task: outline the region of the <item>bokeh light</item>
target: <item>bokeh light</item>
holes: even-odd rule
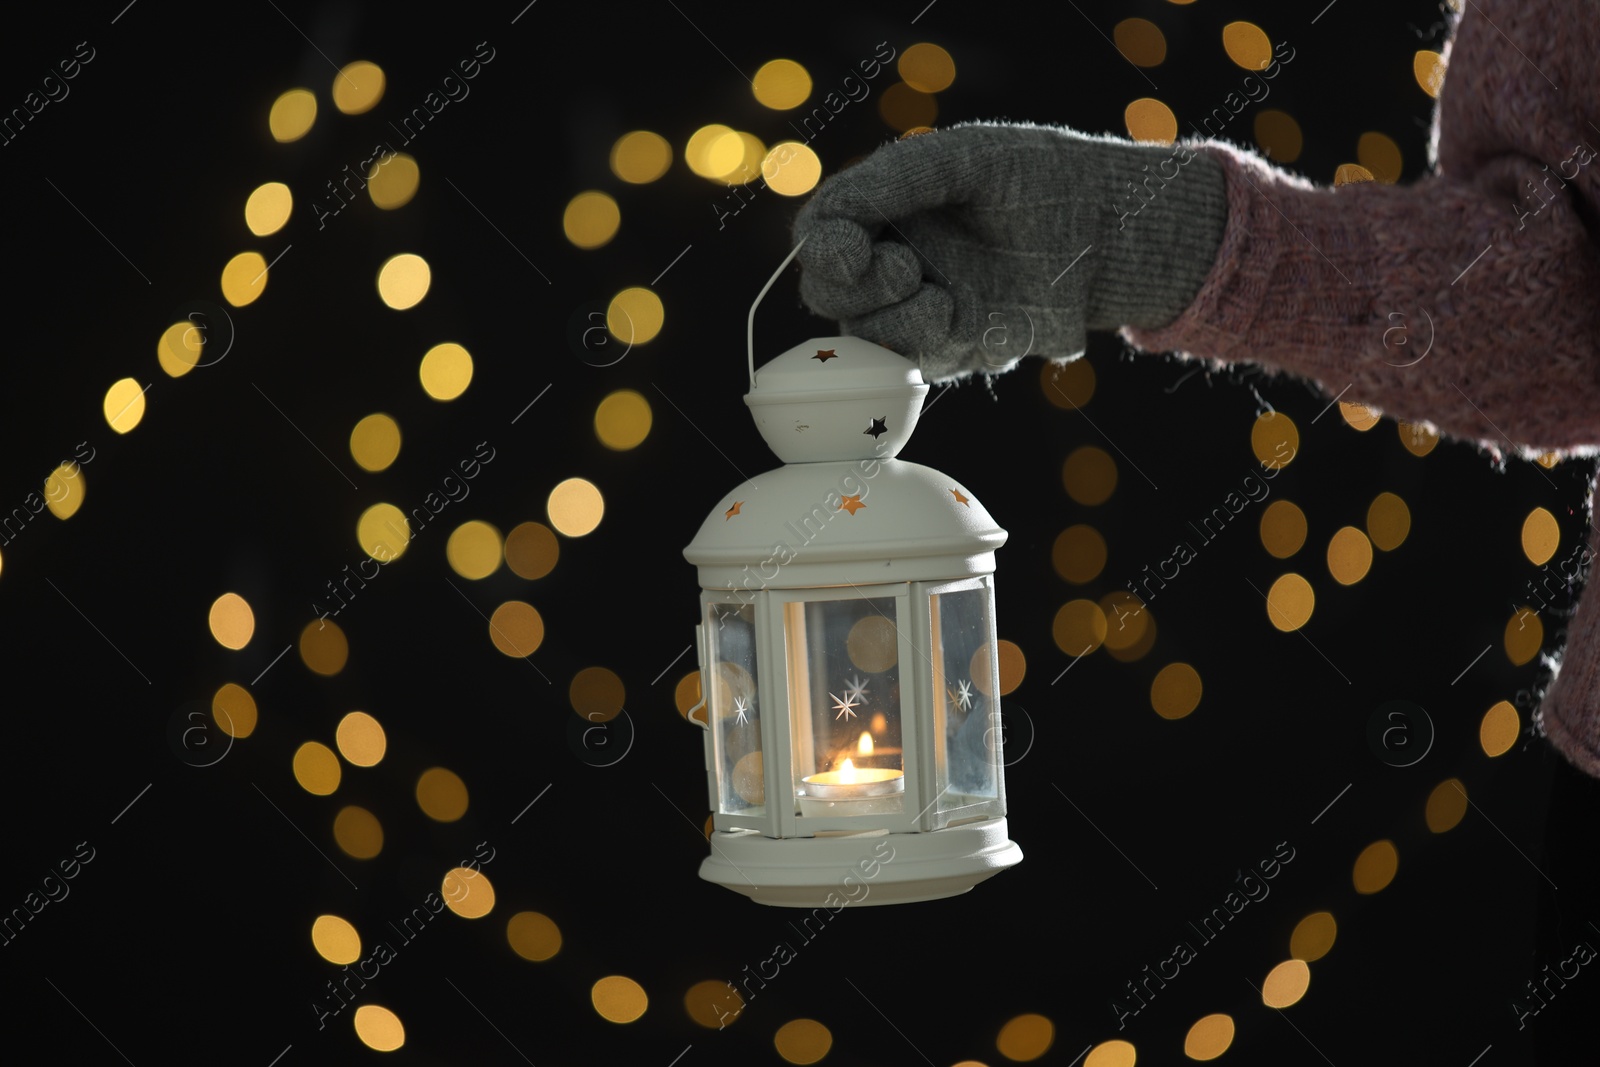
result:
[[[355,962],[361,957],[361,944],[358,932],[348,920],[334,914],[323,914],[314,919],[311,934],[314,950],[326,960],[337,965],[347,965]]]
[[[530,521],[520,524],[511,530],[505,541],[505,555],[508,568],[519,577],[531,580],[542,578],[552,571],[559,559],[559,542],[553,531],[542,523]]]
[[[431,268],[422,256],[411,253],[403,253],[394,256],[385,261],[379,271],[376,283],[380,297],[386,306],[396,310],[406,310],[415,306],[426,296],[431,285]]]
[[[569,686],[569,700],[573,709],[579,717],[587,721],[608,721],[616,716],[624,706],[626,695],[624,683],[616,673],[605,667],[589,667],[576,672]]]
[[[774,110],[790,110],[805,102],[812,90],[812,79],[804,66],[794,60],[779,58],[767,62],[758,69],[751,83],[753,94],[760,104]]]
[[[1389,885],[1397,873],[1398,863],[1398,852],[1393,843],[1385,839],[1370,844],[1359,854],[1353,866],[1352,875],[1353,886],[1357,892],[1366,895],[1375,894]]]
[[[941,46],[927,42],[920,42],[911,45],[901,53],[897,63],[897,70],[902,80],[913,89],[921,93],[937,93],[949,88],[956,76],[956,67],[952,56]]]
[[[684,1007],[691,1020],[702,1027],[719,1030],[735,1021],[744,1009],[744,1001],[735,988],[726,981],[704,980],[691,985],[684,997]]]
[[[446,542],[446,558],[451,568],[461,577],[474,580],[486,578],[498,569],[502,560],[502,542],[500,533],[492,524],[479,520],[469,520],[454,529]]]
[[[1145,18],[1125,18],[1115,25],[1112,36],[1116,47],[1128,61],[1139,67],[1150,68],[1160,65],[1167,56],[1167,44],[1165,38],[1158,26]]]
[[[258,720],[258,710],[255,700],[247,690],[238,684],[229,682],[218,688],[212,698],[212,718],[224,733],[236,739],[248,738],[254,731]]]
[[[1530,562],[1536,566],[1542,566],[1553,556],[1559,546],[1560,536],[1559,525],[1551,512],[1542,507],[1534,507],[1525,518],[1521,530],[1521,544],[1523,552]]]
[[[1201,1018],[1192,1025],[1184,1040],[1184,1053],[1188,1058],[1198,1061],[1209,1061],[1221,1056],[1230,1047],[1235,1035],[1235,1025],[1232,1017],[1224,1013],[1214,1013]]]
[[[336,791],[341,781],[342,773],[338,758],[330,748],[320,742],[306,741],[296,751],[291,765],[297,782],[308,792],[320,796],[330,795]]]
[[[1365,432],[1377,425],[1381,420],[1381,415],[1379,411],[1367,405],[1359,403],[1340,401],[1338,405],[1341,416],[1348,425],[1359,431]]]
[[[1468,798],[1464,784],[1457,778],[1452,777],[1441,782],[1430,793],[1425,806],[1425,820],[1431,832],[1438,834],[1446,832],[1458,825],[1467,812]]]
[[[1375,178],[1373,174],[1363,166],[1357,164],[1345,163],[1337,166],[1335,170],[1333,182],[1336,188],[1352,184],[1358,184],[1374,182]]]
[[[887,88],[879,98],[878,109],[883,121],[891,128],[900,132],[932,126],[938,115],[938,103],[935,96],[917,90],[904,82],[897,82]]]
[[[441,891],[447,906],[454,914],[467,919],[476,919],[484,917],[492,911],[496,898],[494,887],[486,875],[479,870],[465,867],[456,867],[447,872],[441,883]]]
[[[331,93],[336,109],[347,115],[358,115],[371,110],[381,100],[385,90],[386,78],[383,71],[377,64],[364,60],[358,60],[345,65],[334,78]]]
[[[325,676],[337,675],[344,667],[348,658],[348,641],[340,627],[325,617],[308,623],[299,637],[299,653],[304,664],[315,673]]]
[[[488,628],[491,641],[502,654],[514,658],[524,658],[533,654],[542,644],[545,634],[545,627],[541,614],[531,605],[521,600],[512,600],[499,605],[490,617]]]
[[[1374,498],[1367,511],[1367,533],[1375,547],[1383,551],[1392,551],[1403,543],[1409,534],[1411,519],[1409,509],[1402,498],[1392,492],[1383,492]]]
[[[1446,65],[1441,54],[1430,50],[1418,50],[1413,57],[1413,75],[1418,86],[1431,97],[1437,98],[1446,70]]]
[[[1360,135],[1358,142],[1357,157],[1360,163],[1372,173],[1376,181],[1385,184],[1395,184],[1401,176],[1403,167],[1402,153],[1397,143],[1387,135],[1373,130]]]
[[[220,645],[231,650],[242,650],[252,638],[255,627],[255,618],[251,607],[245,599],[237,593],[227,592],[216,598],[209,610],[208,621],[211,634]]]
[[[204,330],[191,320],[186,320],[169,325],[158,340],[157,351],[159,366],[172,378],[182,377],[199,364],[205,342]]]
[[[609,161],[612,172],[620,179],[631,184],[647,184],[664,176],[670,168],[672,157],[671,144],[658,134],[647,130],[636,130],[623,135],[613,144]]]
[[[386,563],[400,557],[405,551],[412,535],[405,514],[396,506],[386,503],[379,503],[367,508],[358,519],[357,530],[357,540],[363,551],[380,563]]]
[[[1178,130],[1177,119],[1171,108],[1159,100],[1147,97],[1137,99],[1128,104],[1124,111],[1124,120],[1129,136],[1135,141],[1168,145],[1175,143]]]
[[[1268,469],[1280,469],[1290,463],[1298,455],[1299,435],[1295,423],[1284,413],[1273,411],[1267,411],[1258,416],[1252,426],[1251,437],[1252,450],[1260,463]]]
[[[255,251],[238,253],[224,266],[220,280],[222,294],[229,304],[238,307],[248,306],[261,296],[267,283],[267,263],[264,257]]]
[[[125,434],[139,425],[145,412],[145,387],[141,387],[135,378],[122,378],[109,387],[103,399],[102,410],[108,425],[118,434]]]
[[[81,467],[74,461],[66,461],[59,464],[45,479],[44,492],[46,506],[55,517],[62,520],[69,519],[78,512],[86,498],[86,477]]]
[[[827,1055],[833,1044],[832,1034],[826,1026],[814,1019],[803,1018],[792,1020],[782,1025],[774,1035],[773,1043],[779,1055],[789,1064],[808,1065],[818,1062]]]
[[[1121,1039],[1113,1039],[1095,1045],[1083,1061],[1083,1067],[1134,1067],[1137,1061],[1136,1047],[1129,1042]]]
[[[1373,548],[1368,538],[1360,529],[1346,525],[1337,531],[1330,540],[1327,551],[1327,564],[1332,577],[1342,585],[1353,585],[1365,577],[1370,569],[1373,558]]]
[[[1397,428],[1399,438],[1403,447],[1414,456],[1423,457],[1431,453],[1440,441],[1439,433],[1425,425],[1405,422],[1399,422]]]
[[[1078,657],[1093,651],[1104,642],[1108,627],[1104,613],[1094,601],[1077,599],[1064,604],[1057,612],[1052,625],[1052,635],[1058,648],[1070,656]]]
[[[1175,662],[1163,667],[1152,682],[1150,699],[1153,710],[1164,719],[1175,720],[1185,717],[1194,711],[1200,701],[1203,690],[1202,681],[1197,671],[1189,663]]]
[[[625,389],[612,392],[601,401],[596,410],[594,424],[596,435],[604,446],[616,451],[630,450],[642,443],[649,434],[653,420],[651,408],[647,399],[636,390]]]
[[[1272,60],[1272,45],[1267,35],[1259,26],[1247,21],[1235,21],[1224,25],[1221,36],[1224,48],[1230,59],[1241,68],[1251,71],[1263,70]]]
[[[333,828],[335,840],[341,850],[353,858],[365,860],[374,858],[381,853],[384,842],[383,830],[380,822],[371,811],[356,805],[346,805],[335,817]]]
[[[1101,573],[1107,561],[1107,546],[1104,538],[1094,527],[1078,524],[1067,528],[1058,535],[1052,547],[1052,564],[1057,573],[1066,581],[1076,584],[1087,584]]]
[[[313,126],[317,113],[316,97],[311,91],[303,88],[295,88],[280,94],[271,107],[268,120],[269,130],[274,139],[280,143],[289,143],[302,138]]]
[[[1281,499],[1272,503],[1264,510],[1260,522],[1260,537],[1264,548],[1273,556],[1281,559],[1291,557],[1303,546],[1308,530],[1307,521],[1303,511],[1291,501]]]
[[[353,1024],[359,1039],[370,1048],[377,1051],[394,1051],[402,1047],[405,1041],[404,1028],[398,1016],[388,1008],[373,1004],[363,1004],[356,1009],[353,1019]]]
[[[1303,134],[1297,121],[1286,112],[1274,109],[1266,109],[1257,113],[1253,120],[1253,129],[1255,140],[1262,153],[1276,163],[1282,165],[1295,162],[1301,155],[1303,148]]]
[[[247,227],[256,236],[267,236],[277,232],[286,224],[292,212],[293,198],[289,186],[280,182],[268,182],[257,187],[247,199],[244,210]]]
[[[1307,915],[1297,923],[1290,936],[1290,956],[1308,963],[1322,959],[1332,948],[1337,936],[1337,924],[1332,914],[1326,911],[1319,911]]]
[[[385,732],[376,718],[368,713],[360,710],[347,713],[340,721],[336,729],[336,743],[340,753],[348,763],[361,767],[371,767],[377,765],[383,758],[386,752],[387,741]]]
[[[762,175],[768,187],[783,196],[796,197],[809,193],[821,179],[821,160],[809,146],[797,141],[784,141],[771,146],[761,165]]]
[[[591,1001],[596,1012],[603,1018],[615,1023],[624,1024],[634,1022],[646,1012],[648,1005],[648,998],[642,985],[630,978],[618,974],[602,978],[594,984],[591,990]]]
[[[1087,404],[1094,394],[1097,382],[1096,375],[1092,365],[1086,358],[1081,357],[1063,365],[1050,360],[1043,361],[1041,365],[1041,386],[1047,399],[1054,406],[1067,410],[1075,410]]]
[[[442,767],[433,767],[425,771],[419,776],[415,789],[417,803],[426,816],[438,822],[448,823],[457,821],[465,815],[469,804],[467,787],[462,779],[452,771]]]
[[[474,366],[472,357],[466,348],[450,341],[431,346],[419,364],[419,377],[424,391],[433,399],[443,401],[454,400],[463,394],[470,384],[473,376]]]
[[[658,335],[664,323],[664,306],[658,295],[646,287],[629,287],[617,293],[608,304],[606,319],[607,330],[618,340],[628,345],[648,343]]]
[[[1267,610],[1269,619],[1275,627],[1284,632],[1292,632],[1304,626],[1314,612],[1315,596],[1309,583],[1301,575],[1291,572],[1280,576],[1270,588],[1267,595]]]
[[[1507,656],[1513,665],[1521,666],[1531,661],[1539,652],[1544,642],[1544,628],[1539,616],[1530,608],[1523,606],[1507,621],[1504,632],[1504,648]]]
[[[507,940],[513,951],[523,959],[536,962],[541,962],[551,959],[559,952],[562,945],[562,936],[556,923],[546,915],[536,911],[521,911],[512,916],[507,925]]]
[[[564,210],[562,223],[565,236],[575,247],[588,250],[602,247],[614,238],[620,226],[620,210],[615,200],[605,192],[590,190],[578,194],[571,199]]]
[[[1481,748],[1487,756],[1497,757],[1505,753],[1516,743],[1521,731],[1520,718],[1516,709],[1509,701],[1501,700],[1490,707],[1481,720],[1479,734]]]
[[[397,458],[402,442],[400,429],[392,417],[383,413],[374,413],[361,419],[352,430],[349,441],[350,452],[355,462],[365,470],[376,472],[387,469]]]
[[[420,186],[420,168],[415,158],[406,153],[394,153],[387,158],[374,162],[367,175],[367,191],[373,204],[381,210],[395,210],[404,206],[414,198]]]
[[[605,508],[603,496],[595,485],[583,478],[573,477],[564,480],[554,487],[547,500],[547,513],[552,527],[558,532],[569,537],[582,537],[594,531],[602,520]]]
[[[1114,492],[1118,479],[1116,463],[1106,451],[1094,446],[1081,446],[1068,455],[1063,463],[1062,478],[1067,493],[1075,502],[1088,506],[1094,506],[1105,502]]]
[[[1303,998],[1309,986],[1310,968],[1304,960],[1291,958],[1276,965],[1268,974],[1263,982],[1261,990],[1263,1003],[1269,1007],[1281,1009],[1289,1007]]]

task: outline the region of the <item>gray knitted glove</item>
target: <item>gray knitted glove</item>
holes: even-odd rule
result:
[[[802,299],[814,312],[839,321],[843,329],[917,360],[928,381],[949,381],[976,372],[1000,374],[1029,352],[1057,359],[1074,359],[1085,351],[1087,330],[1166,326],[1191,303],[1215,261],[1227,215],[1223,170],[1213,158],[1184,147],[1153,146],[1031,125],[974,124],[949,128],[893,142],[824,182],[796,219],[795,237],[807,240],[800,252]]]

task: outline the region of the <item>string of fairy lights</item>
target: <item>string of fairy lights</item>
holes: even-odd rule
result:
[[[551,489],[545,522],[523,521],[505,534],[482,518],[459,523],[444,545],[448,566],[463,579],[485,579],[502,565],[528,582],[551,574],[560,556],[559,536],[582,537],[599,527],[605,499],[593,482],[571,477]],[[725,189],[765,188],[787,197],[802,197],[822,178],[822,162],[803,139],[765,143],[755,133],[713,123],[699,127],[684,144],[682,161],[694,174]],[[1141,663],[1159,648],[1155,614],[1135,594],[1116,588],[1095,599],[1074,596],[1055,613],[1051,637],[1058,650],[1075,659],[1100,651],[1123,664]],[[338,720],[331,741],[308,739],[293,753],[292,774],[301,788],[316,796],[334,796],[347,771],[376,767],[387,754],[387,735],[376,716],[357,709]],[[1366,579],[1379,553],[1396,553],[1407,541],[1412,518],[1404,499],[1386,490],[1373,498],[1362,525],[1343,525],[1327,536],[1327,578],[1345,587]],[[898,54],[898,81],[878,96],[877,111],[900,134],[932,126],[957,69],[948,50],[920,42]],[[1306,997],[1313,964],[1331,952],[1339,932],[1334,913],[1321,909],[1303,917],[1290,932],[1287,956],[1268,970],[1259,984],[1262,1006],[1282,1010]],[[647,398],[625,388],[608,394],[595,408],[594,431],[605,448],[627,452],[647,440],[653,417]],[[634,130],[616,139],[607,162],[613,175],[628,186],[655,183],[673,167],[672,143],[652,130]],[[1091,522],[1063,529],[1051,548],[1052,567],[1069,587],[1091,587],[1103,576],[1109,545]],[[592,188],[572,196],[562,212],[562,231],[576,249],[597,249],[614,240],[623,222],[614,196]],[[630,345],[650,343],[665,327],[665,304],[650,287],[622,288],[607,305],[606,326],[616,341]],[[1063,490],[1081,508],[1098,508],[1115,495],[1118,464],[1104,449],[1083,445],[1062,461]],[[449,403],[473,383],[474,358],[461,343],[441,339],[419,359],[419,383],[432,400]],[[1316,587],[1305,566],[1281,574],[1265,593],[1266,619],[1285,635],[1304,629],[1316,610]],[[529,658],[544,642],[544,620],[532,603],[511,599],[488,616],[489,641],[507,657]],[[1205,690],[1198,666],[1174,660],[1152,674],[1149,705],[1164,720],[1184,719],[1200,708]],[[1261,546],[1274,561],[1293,561],[1311,541],[1311,524],[1300,506],[1280,497],[1265,508],[1258,521]],[[375,411],[356,422],[348,443],[352,458],[364,471],[384,471],[399,460],[403,435],[393,415]],[[423,256],[400,252],[384,260],[375,284],[385,307],[403,312],[424,300],[433,277]],[[814,87],[807,69],[792,59],[773,59],[751,81],[757,101],[774,112],[793,111],[812,98]],[[466,781],[446,767],[427,767],[416,776],[415,800],[426,817],[445,824],[462,819],[470,805]],[[364,553],[381,564],[400,557],[410,538],[406,514],[380,501],[361,513],[355,536]],[[416,158],[399,152],[367,172],[363,187],[375,208],[394,212],[412,201],[422,178]],[[471,921],[491,915],[498,900],[494,885],[477,866],[454,866],[442,875],[439,890],[452,914]],[[350,657],[349,638],[331,617],[308,622],[294,643],[305,667],[323,678],[339,674]],[[622,709],[626,688],[608,667],[578,670],[568,689],[574,711],[589,721],[607,721]],[[522,959],[543,964],[558,955],[564,942],[559,924],[541,912],[521,909],[506,921],[507,946]],[[1038,1060],[1055,1044],[1055,1023],[1043,1014],[1013,1016],[998,1028],[994,1051],[1012,1063]],[[338,112],[354,117],[376,107],[386,78],[377,64],[359,60],[341,68],[328,94]],[[372,860],[383,851],[383,825],[375,813],[351,803],[332,818],[333,840],[353,860]],[[1250,448],[1267,469],[1286,467],[1302,445],[1291,417],[1268,409],[1250,427]],[[325,962],[345,969],[363,958],[366,945],[353,922],[324,912],[308,931],[314,950]],[[1393,140],[1373,130],[1359,139],[1356,162],[1339,168],[1336,181],[1397,181],[1402,154]],[[269,180],[250,193],[243,210],[246,227],[258,239],[279,233],[294,212],[295,196],[286,184]],[[651,999],[638,981],[609,974],[592,984],[591,999],[598,1016],[616,1024],[643,1017]],[[819,1020],[801,1018],[775,1028],[773,1046],[791,1064],[814,1064],[833,1049],[833,1033]],[[1073,412],[1090,404],[1098,386],[1092,364],[1042,367],[1040,386],[1052,405]],[[693,982],[681,999],[689,1018],[712,1030],[739,1016],[743,1004],[724,980]],[[237,309],[262,297],[272,265],[259,251],[242,251],[220,272],[221,295]],[[174,380],[205,364],[205,336],[189,321],[167,326],[157,342],[158,364]],[[209,632],[225,649],[242,650],[255,634],[254,612],[243,596],[225,591],[208,608]],[[260,721],[256,700],[244,686],[230,681],[217,688],[210,705],[217,726],[233,740],[249,739]],[[318,118],[318,96],[298,87],[276,97],[267,128],[282,145],[304,138]],[[1351,865],[1351,890],[1370,897],[1389,886],[1398,873],[1398,849],[1387,837],[1364,846]],[[364,1002],[350,1015],[355,1036],[368,1048],[385,1052],[405,1045],[405,1025],[388,1006]],[[1151,20],[1130,17],[1114,27],[1114,44],[1135,66],[1154,67],[1166,59],[1166,38]],[[1304,137],[1291,115],[1264,109],[1253,119],[1256,144],[1281,164],[1298,158]],[[1234,1042],[1237,1023],[1216,1011],[1194,1021],[1183,1041],[1183,1054],[1197,1062],[1219,1058]],[[1478,744],[1486,760],[1506,755],[1525,730],[1516,707],[1502,699],[1483,712]],[[1453,776],[1433,786],[1422,806],[1429,831],[1442,835],[1460,823],[1469,806],[1467,785]],[[123,435],[141,425],[148,386],[129,376],[107,388],[102,406],[108,426]],[[1228,59],[1247,71],[1261,69],[1274,53],[1269,35],[1251,23],[1226,26],[1221,39]],[[1172,143],[1179,127],[1169,106],[1144,97],[1126,108],[1127,132],[1136,139]],[[47,507],[61,521],[75,516],[86,498],[82,467],[64,462],[46,478]],[[1522,552],[1535,567],[1549,562],[1561,543],[1560,527],[1548,509],[1534,508],[1522,524]],[[1506,623],[1505,656],[1519,667],[1537,656],[1545,637],[1537,612],[1525,605]],[[1138,1049],[1118,1037],[1091,1046],[1084,1067],[1133,1067]],[[1396,436],[1406,451],[1421,460],[1439,443],[1431,428],[1401,422]],[[1422,49],[1414,61],[1418,88],[1435,97],[1444,72],[1440,54]],[[1002,695],[1016,689],[1026,670],[1022,647],[1001,641]],[[1380,414],[1357,403],[1337,404],[1352,433],[1380,426]],[[673,697],[681,715],[699,701],[698,670],[680,676]],[[987,1067],[971,1058],[954,1067]]]

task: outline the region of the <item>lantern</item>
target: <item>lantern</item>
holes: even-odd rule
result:
[[[856,337],[828,337],[791,348],[756,371],[751,341],[749,405],[761,434],[785,465],[742,483],[717,504],[683,554],[697,566],[702,593],[697,633],[702,699],[688,717],[702,728],[713,829],[700,876],[767,904],[810,907],[903,902],[954,896],[1022,859],[1007,835],[993,585],[994,552],[1007,537],[967,486],[931,468],[895,458],[915,425],[927,388],[915,363]]]

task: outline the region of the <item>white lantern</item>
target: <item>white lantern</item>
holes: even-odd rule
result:
[[[915,363],[856,337],[829,337],[792,348],[755,371],[752,345],[749,405],[762,435],[785,465],[745,482],[724,497],[685,550],[703,589],[697,641],[703,699],[688,716],[705,730],[705,756],[714,830],[700,876],[768,904],[810,907],[928,900],[958,894],[1022,859],[1006,828],[993,584],[994,552],[1007,538],[967,486],[931,468],[895,458],[914,426],[928,388]]]

